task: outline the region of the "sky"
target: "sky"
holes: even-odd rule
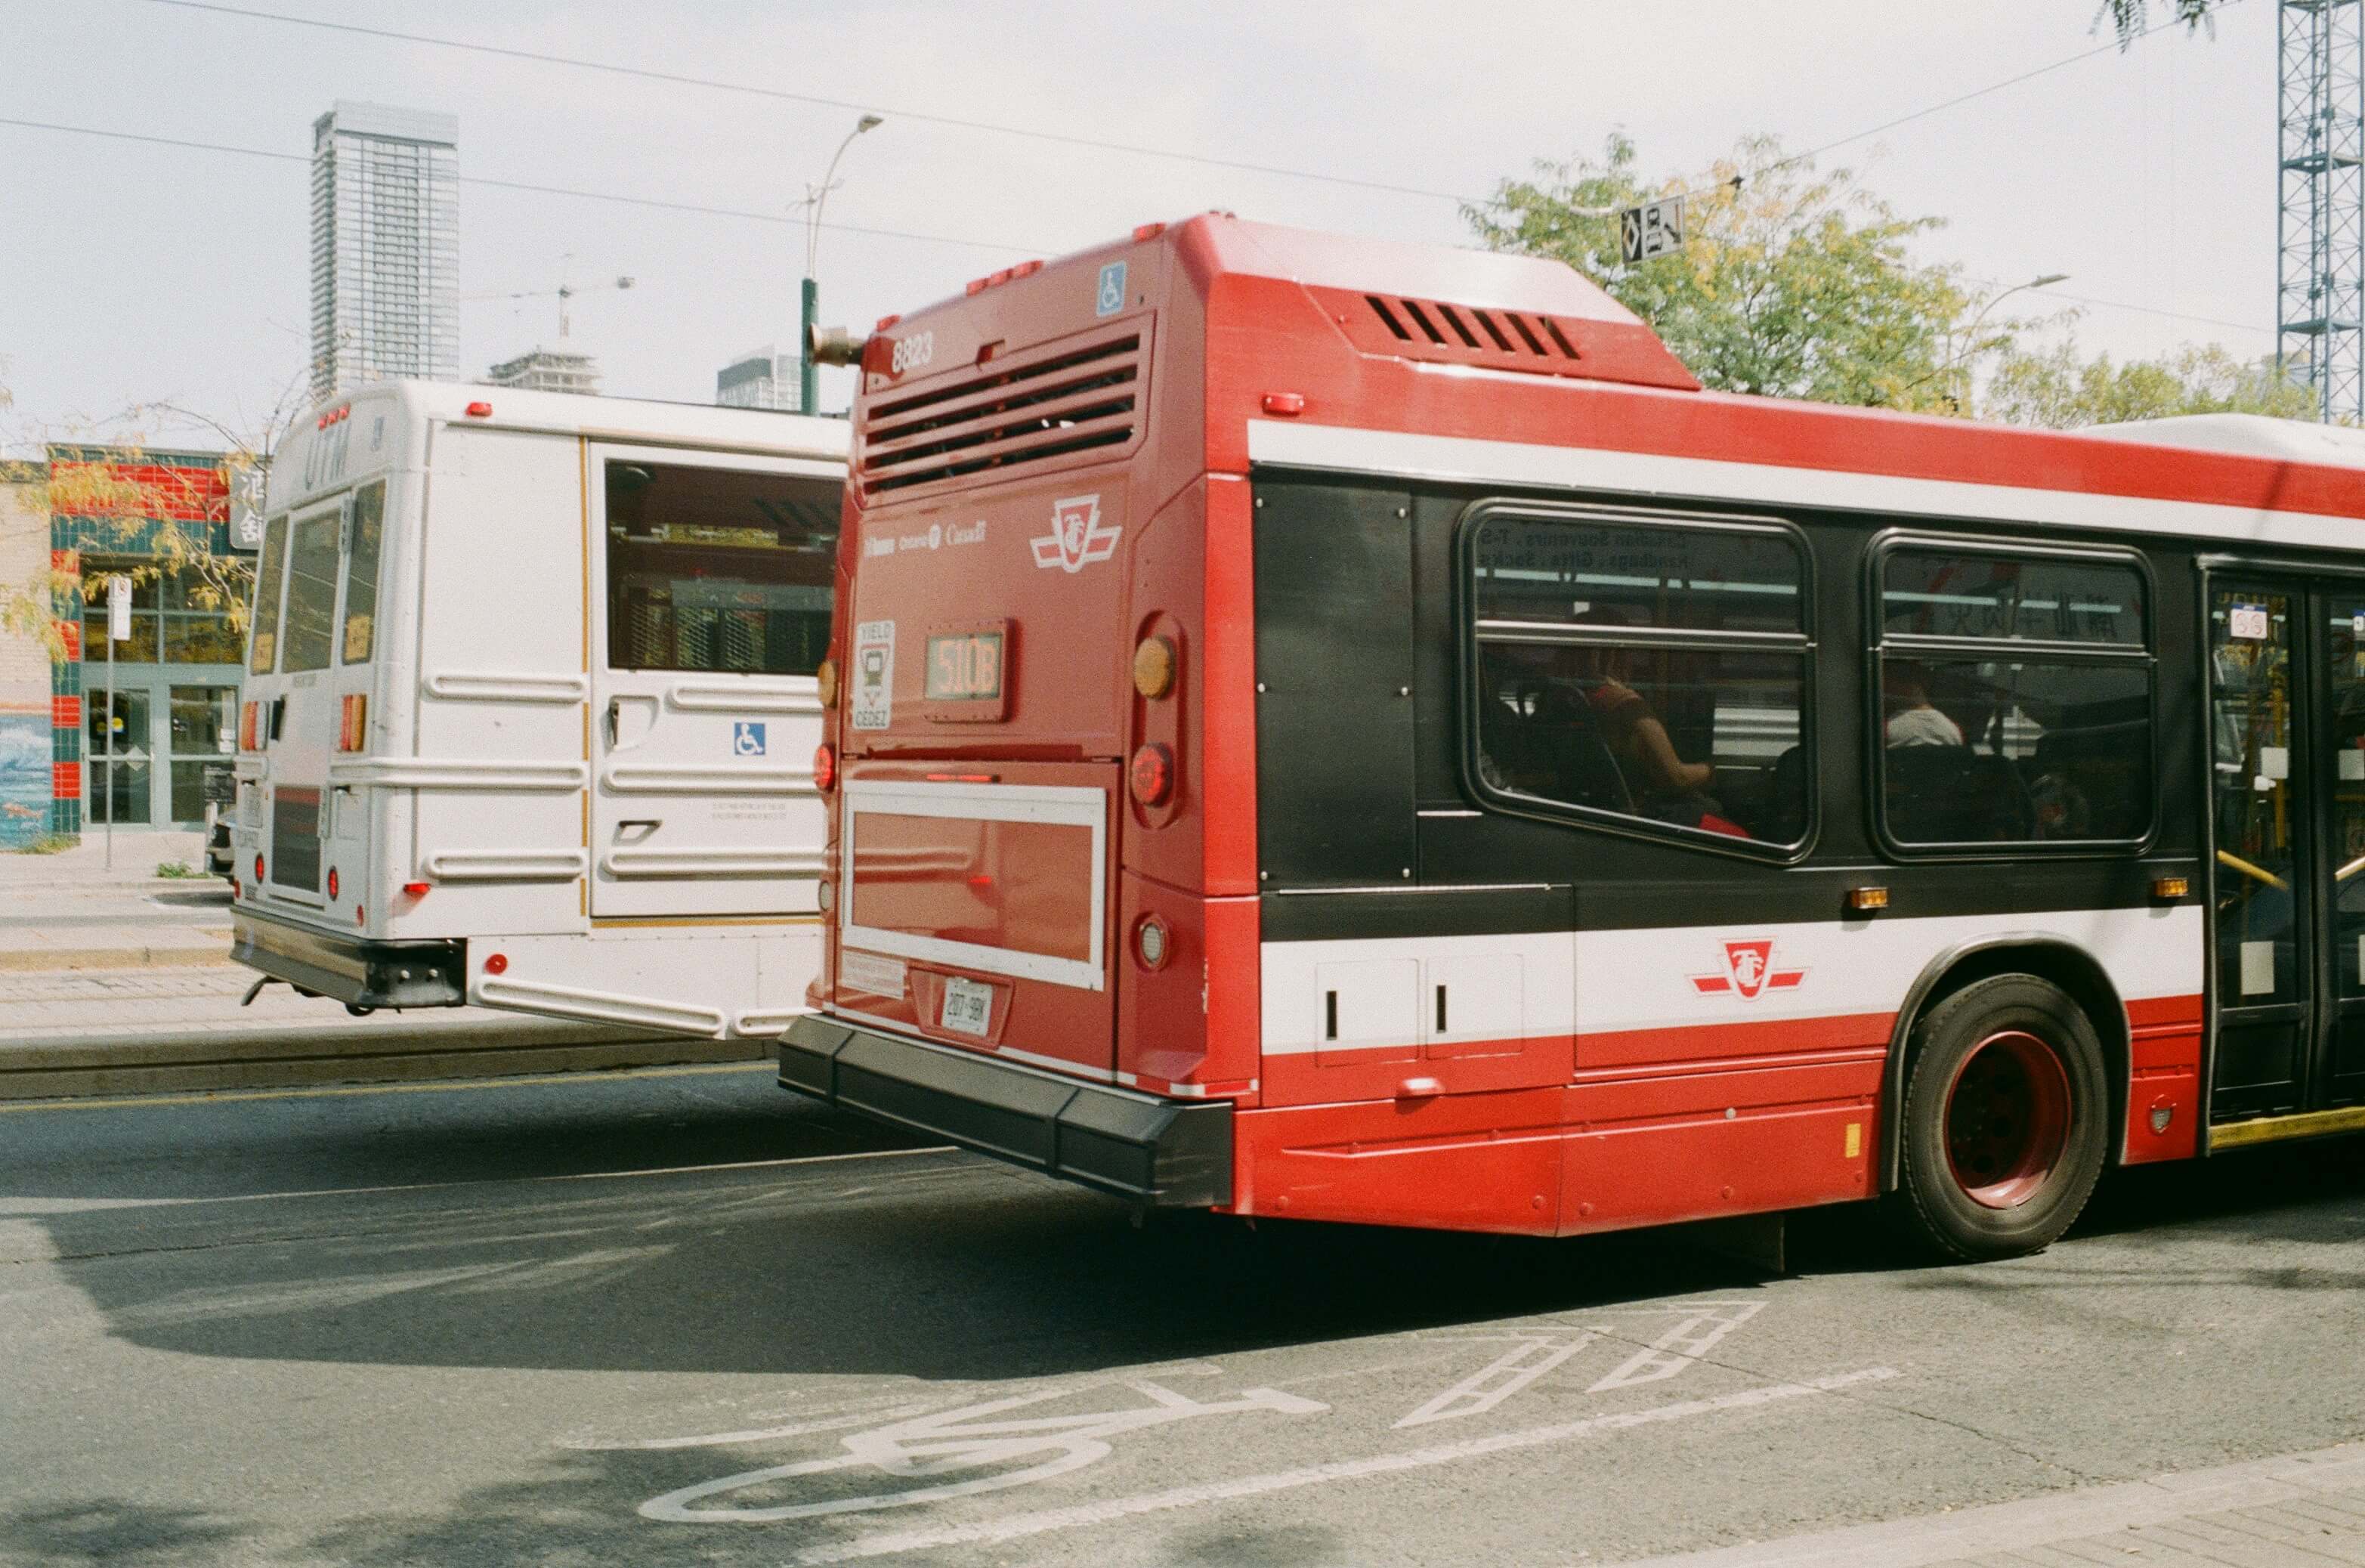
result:
[[[202,9],[152,0],[0,0],[6,57],[0,118],[295,154],[280,161],[0,124],[0,384],[14,395],[0,442],[135,428],[153,441],[221,444],[190,416],[121,411],[169,403],[247,437],[299,379],[308,351],[308,156],[311,121],[340,97],[456,113],[462,175],[730,209],[731,217],[466,184],[460,189],[461,364],[468,375],[556,335],[555,287],[633,275],[634,288],[585,293],[572,307],[574,344],[598,355],[610,394],[711,402],[715,370],[752,346],[792,343],[805,236],[796,207],[862,110],[886,117],[845,156],[817,244],[823,320],[861,329],[1032,254],[1057,254],[1210,207],[1268,221],[1448,244],[1470,242],[1456,201],[1627,132],[1653,174],[1696,170],[1757,131],[1851,169],[1902,214],[1945,218],[1918,252],[1995,289],[2049,274],[2081,348],[2138,357],[2214,341],[2248,358],[2274,349],[2276,106],[2274,0],[2233,0],[2208,36],[2161,29],[2122,54],[2094,25],[2097,0],[995,0],[375,1],[246,0]],[[829,99],[825,105],[297,25],[273,17],[324,20]],[[850,372],[824,371],[823,407],[846,406]]]

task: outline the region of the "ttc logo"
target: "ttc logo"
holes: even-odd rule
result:
[[[1100,521],[1100,496],[1094,495],[1054,501],[1052,532],[1029,541],[1037,566],[1043,568],[1057,567],[1071,575],[1087,565],[1110,558],[1121,533],[1121,525],[1103,526]]]
[[[1724,942],[1725,972],[1689,976],[1697,992],[1703,994],[1733,994],[1744,1001],[1754,1001],[1766,990],[1788,990],[1799,986],[1807,972],[1806,969],[1778,969],[1771,965],[1772,938]]]
[[[745,757],[764,756],[767,750],[766,726],[765,722],[739,721],[734,722],[733,751],[735,756]]]

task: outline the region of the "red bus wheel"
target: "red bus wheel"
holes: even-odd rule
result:
[[[2089,1199],[2108,1153],[2108,1089],[2100,1041],[2080,1006],[2058,988],[2034,976],[2012,974],[1975,981],[1929,1009],[1911,1032],[1900,1124],[1900,1178],[1891,1206],[1911,1234],[1942,1255],[1967,1261],[2017,1256],[2041,1250],[2067,1230]]]

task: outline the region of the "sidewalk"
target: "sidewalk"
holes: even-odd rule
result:
[[[2326,1568],[2332,1564],[2365,1564],[2365,1443],[2350,1445],[1995,1505],[1630,1563],[1627,1568],[2087,1568],[2103,1562],[2162,1568]]]
[[[202,846],[198,834],[121,834],[111,871],[96,837],[58,856],[0,855],[0,1101],[62,1096],[168,1092],[514,1074],[759,1059],[771,1053],[769,1041],[718,1041],[463,1007],[353,1016],[330,999],[299,997],[286,985],[267,986],[249,1007],[240,1002],[258,975],[230,959],[230,889],[218,878],[163,879],[154,874],[159,860],[196,864]]]

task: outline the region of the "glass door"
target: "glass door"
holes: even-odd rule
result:
[[[88,784],[87,821],[92,824],[151,825],[153,747],[151,692],[146,687],[117,688],[110,696],[103,683],[84,691]],[[84,665],[86,682],[93,668]]]
[[[2215,863],[2212,937],[2217,1025],[2213,1118],[2221,1122],[2326,1108],[2365,1098],[2365,589],[2312,588],[2300,579],[2247,574],[2214,576],[2210,581],[2211,812]]]

